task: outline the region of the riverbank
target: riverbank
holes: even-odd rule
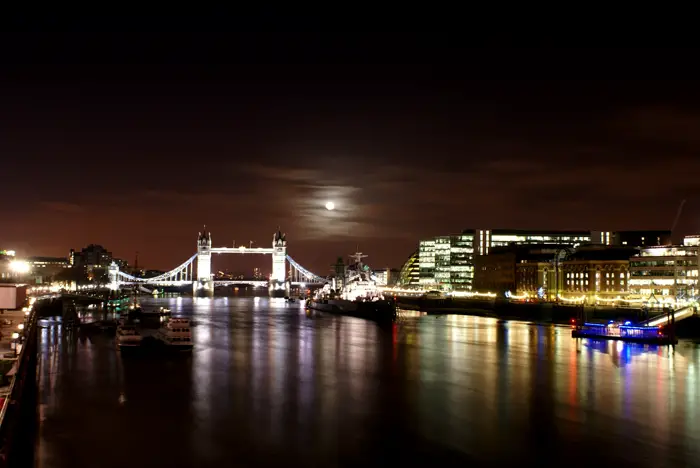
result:
[[[0,377],[3,395],[0,413],[0,467],[17,466],[31,466],[33,461],[34,445],[37,415],[37,308],[39,304],[31,300],[23,309],[6,311],[0,317]]]
[[[442,315],[446,314],[469,315],[547,323],[562,324],[570,323],[580,317],[584,317],[588,320],[608,320],[637,322],[648,318],[647,312],[639,308],[617,308],[530,302],[532,303],[512,302],[505,300],[491,300],[464,298],[433,299],[410,297],[398,297],[397,302],[400,308],[412,310],[420,310],[432,315]]]

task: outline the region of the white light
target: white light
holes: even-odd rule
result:
[[[334,210],[335,206],[334,202],[330,201],[329,201],[325,204],[325,208],[330,211],[333,210]]]
[[[24,261],[15,260],[10,263],[10,268],[13,272],[20,273],[28,273],[30,270],[30,266],[28,262]]]

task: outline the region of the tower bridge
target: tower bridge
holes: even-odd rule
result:
[[[249,284],[258,287],[267,286],[271,295],[288,295],[292,285],[324,285],[328,280],[311,272],[302,266],[287,254],[287,244],[286,235],[278,229],[273,236],[271,248],[233,247],[212,247],[212,236],[206,229],[199,233],[197,240],[197,252],[178,266],[167,272],[152,278],[139,278],[119,270],[118,266],[114,261],[110,266],[108,271],[111,289],[118,289],[123,286],[137,285],[164,286],[182,286],[192,284],[193,291],[213,292],[215,285]],[[216,254],[249,254],[272,255],[272,272],[268,281],[232,280],[214,281],[211,265],[212,256]]]

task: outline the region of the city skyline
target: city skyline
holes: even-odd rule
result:
[[[227,246],[234,242],[267,246],[278,225],[288,234],[291,256],[320,273],[340,255],[348,255],[359,245],[373,265],[399,267],[415,249],[419,240],[471,228],[568,229],[591,230],[670,229],[681,199],[688,199],[674,237],[699,231],[696,177],[700,106],[690,92],[692,83],[677,81],[552,81],[554,69],[561,78],[571,77],[582,64],[594,70],[616,70],[615,63],[668,63],[683,56],[683,51],[581,50],[562,56],[558,50],[518,50],[498,56],[409,35],[394,56],[400,65],[388,67],[379,60],[390,48],[371,36],[356,37],[353,45],[299,36],[194,36],[172,42],[130,35],[117,42],[109,36],[89,36],[90,41],[76,42],[76,36],[40,34],[15,38],[1,81],[3,102],[0,150],[6,156],[4,189],[9,196],[1,206],[0,247],[36,255],[66,255],[67,250],[98,242],[130,262],[137,250],[142,264],[167,270],[193,254],[196,234],[206,223],[216,245]],[[328,50],[345,65],[327,64]],[[535,76],[517,70],[527,62]],[[470,61],[457,63],[452,58],[458,53]],[[103,50],[98,61],[90,58],[96,49]],[[324,208],[328,201],[336,203],[333,211]]]
[[[528,43],[525,35],[503,34],[496,25],[476,36],[463,16],[459,28],[411,27],[412,31],[348,31],[313,14],[315,31],[298,15],[250,15],[188,8],[188,17],[110,13],[100,17],[12,16],[0,35],[0,392],[0,466],[66,467],[379,466],[690,466],[698,460],[697,389],[700,347],[700,102],[694,70],[695,49],[643,48],[501,47]]]

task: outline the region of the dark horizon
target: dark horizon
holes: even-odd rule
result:
[[[674,237],[700,231],[697,199],[700,140],[700,103],[692,81],[584,80],[604,76],[631,64],[627,76],[649,76],[635,71],[681,61],[690,53],[684,50],[566,49],[473,50],[453,40],[448,48],[441,36],[427,42],[418,36],[253,34],[172,35],[2,34],[5,63],[1,71],[0,145],[4,170],[0,248],[16,249],[20,254],[65,256],[69,250],[97,242],[131,263],[137,250],[140,263],[154,269],[171,269],[194,253],[197,232],[206,224],[217,247],[236,243],[268,246],[278,225],[288,234],[290,256],[319,274],[338,257],[360,248],[373,266],[399,268],[422,238],[458,233],[467,228],[590,230],[670,229],[681,199],[688,199]],[[334,211],[324,210],[328,199],[337,203]]]

